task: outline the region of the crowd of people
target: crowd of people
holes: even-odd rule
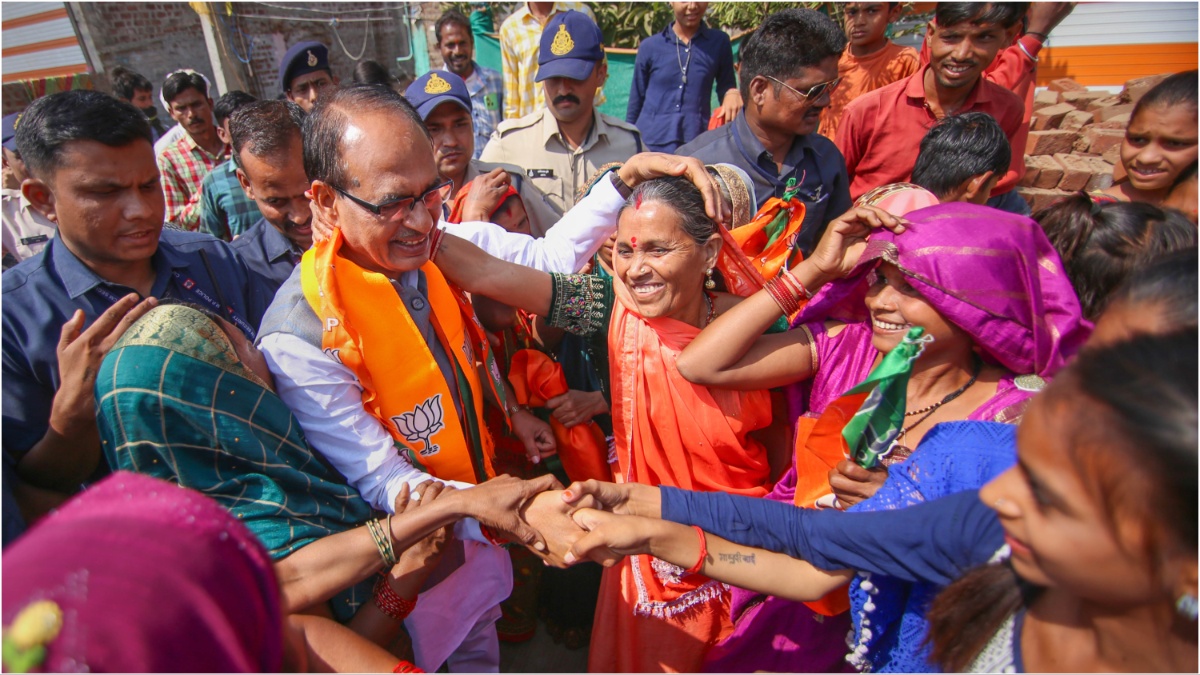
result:
[[[1018,193],[1039,52],[1072,3],[938,3],[919,51],[888,40],[900,3],[847,3],[841,26],[816,9],[775,10],[743,41],[736,64],[728,35],[704,21],[707,3],[673,2],[674,21],[640,43],[625,120],[600,113],[607,70],[602,32],[582,3],[523,3],[500,27],[502,73],[474,61],[473,16],[447,10],[434,27],[444,65],[408,82],[365,60],[343,85],[320,41],[293,44],[278,65],[279,100],[214,90],[202,73],[180,69],[160,85],[174,128],[156,118],[151,81],[123,67],[111,71],[111,90],[52,93],[3,121],[3,606],[4,670],[498,672],[500,640],[529,640],[541,616],[554,640],[588,649],[591,672],[1195,671],[1197,667],[1197,71],[1172,74],[1137,101],[1120,150],[1122,178],[1106,191],[1071,195],[1033,214]]]

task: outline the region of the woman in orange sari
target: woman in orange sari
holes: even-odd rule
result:
[[[727,391],[690,384],[677,373],[674,359],[705,325],[761,286],[761,278],[721,228],[708,217],[699,190],[682,178],[662,178],[641,184],[631,192],[619,216],[612,275],[553,275],[498,260],[466,241],[448,235],[434,245],[432,258],[452,282],[467,290],[546,317],[549,323],[586,337],[606,336],[609,357],[610,393],[614,428],[616,480],[760,496],[769,489],[770,471],[766,448],[749,434],[772,423],[768,391]],[[706,651],[732,629],[728,616],[729,591],[723,584],[645,555],[632,557],[604,573],[591,644],[590,671],[651,672],[698,671]]]

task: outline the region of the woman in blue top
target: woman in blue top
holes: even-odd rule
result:
[[[1085,350],[1031,405],[1018,432],[1018,463],[980,490],[976,501],[969,492],[908,509],[854,514],[800,510],[767,501],[636,486],[574,485],[568,493],[589,493],[618,513],[636,513],[696,524],[723,537],[701,537],[682,524],[584,509],[576,513],[576,521],[591,532],[574,545],[572,556],[602,559],[641,551],[738,586],[799,600],[817,599],[851,577],[848,566],[905,579],[943,584],[969,565],[987,561],[997,547],[1012,555],[1007,562],[970,571],[940,594],[929,613],[934,662],[946,671],[1109,671],[1196,670],[1197,520],[1197,331],[1192,327],[1164,336],[1140,336],[1126,342]],[[810,563],[764,549],[804,556]],[[980,504],[995,514],[989,519]]]

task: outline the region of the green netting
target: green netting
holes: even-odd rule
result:
[[[609,51],[608,56],[608,80],[604,88],[606,102],[599,108],[601,112],[624,120],[634,72],[635,54],[629,53],[616,53]],[[502,67],[500,47],[498,35],[491,34],[475,33],[475,58],[480,65],[500,71]],[[732,42],[735,63],[740,50],[741,37]],[[714,109],[720,105],[714,93],[712,105]]]

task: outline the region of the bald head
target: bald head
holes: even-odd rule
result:
[[[355,85],[339,89],[320,101],[305,120],[303,130],[303,149],[305,170],[310,179],[341,186],[345,184],[347,163],[343,158],[347,131],[352,127],[354,119],[361,115],[381,113],[394,117],[401,126],[395,129],[396,133],[415,130],[428,140],[429,136],[424,124],[417,112],[401,95],[390,88],[379,85]],[[371,140],[380,143],[389,143],[393,139],[386,137]]]

